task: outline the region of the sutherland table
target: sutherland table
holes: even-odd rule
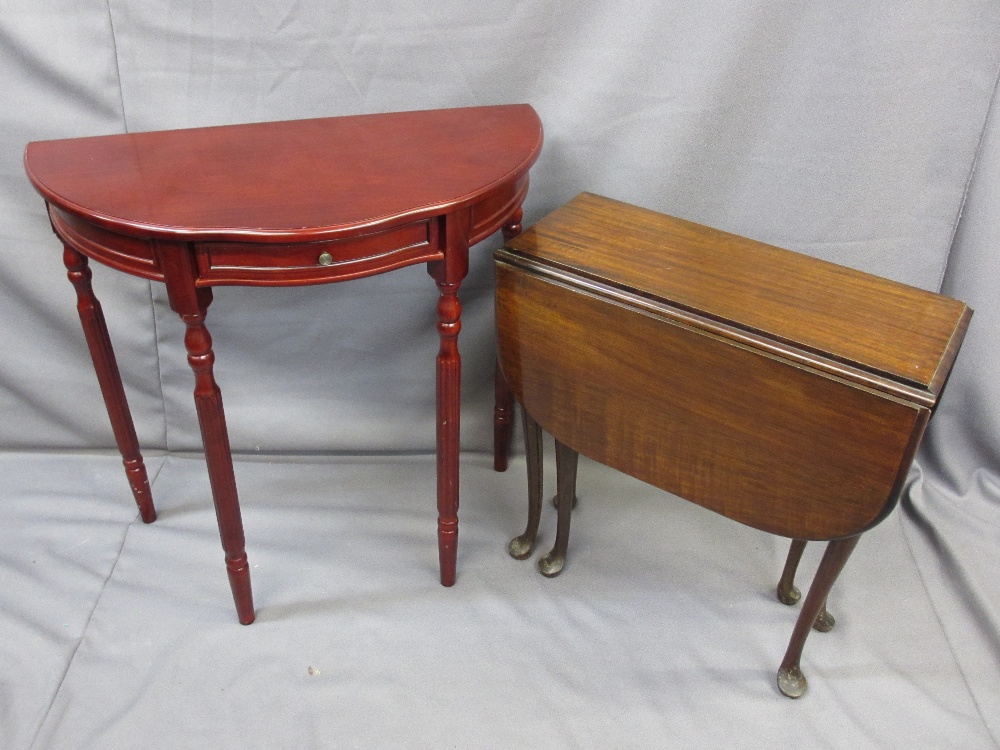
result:
[[[204,322],[215,285],[292,286],[327,283],[372,275],[424,261],[441,294],[436,308],[441,347],[437,356],[437,472],[438,536],[442,585],[454,584],[457,546],[460,359],[457,347],[461,308],[457,293],[468,268],[468,247],[500,229],[508,238],[520,232],[521,206],[528,189],[528,172],[542,148],[542,130],[537,114],[527,104],[316,119],[119,135],[29,143],[25,153],[26,174],[46,201],[52,227],[65,246],[64,260],[78,297],[78,310],[132,490],[145,523],[156,519],[150,487],[101,308],[91,287],[88,257],[130,274],[166,283],[169,304],[186,325],[185,344],[195,380],[194,394],[228,573],[240,623],[252,623],[254,612],[242,523],[220,390],[214,378],[212,340]],[[500,433],[509,414],[502,381],[498,386]]]
[[[807,686],[798,661],[809,629],[828,630],[834,622],[824,608],[828,592],[861,535],[885,518],[898,501],[917,446],[942,392],[972,313],[964,303],[840,266],[592,194],[581,194],[496,251],[499,360],[512,390],[524,408],[529,486],[529,521],[525,533],[511,542],[510,553],[522,559],[530,554],[538,528],[541,489],[539,425],[555,437],[559,518],[554,549],[538,561],[542,574],[557,575],[565,562],[578,452],[746,525],[794,539],[777,593],[789,605],[800,597],[792,582],[806,540],[830,541],[778,672],[778,687],[789,697],[800,697]]]

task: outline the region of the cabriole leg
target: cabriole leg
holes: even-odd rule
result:
[[[794,585],[794,578],[806,544],[805,540],[793,540],[791,545],[782,575],[777,587],[777,599],[785,605],[793,605],[799,601],[801,595],[799,591]],[[825,601],[813,624],[813,628],[819,632],[829,632],[835,624],[835,618],[827,611]]]
[[[198,291],[198,309],[179,313],[187,328],[185,338],[188,360],[195,377],[194,397],[204,445],[209,476],[229,579],[239,620],[243,624],[251,624],[255,618],[243,527],[221,394],[213,375],[214,356],[211,337],[205,325],[205,316],[211,297],[209,288]]]
[[[529,507],[528,520],[525,532],[511,541],[508,546],[509,555],[517,559],[525,559],[531,554],[536,540],[541,513],[543,476],[542,463],[542,430],[527,411],[522,408],[527,471]]]
[[[109,415],[116,442],[122,456],[129,484],[143,521],[148,524],[157,519],[146,469],[141,455],[137,437],[101,306],[92,289],[91,276],[87,257],[67,245],[64,251],[64,263],[77,294],[79,315],[100,386]]]
[[[552,550],[539,559],[538,565],[541,573],[549,578],[559,574],[565,565],[572,511],[572,500],[575,494],[575,490],[578,460],[578,453],[556,439],[555,444],[556,452],[558,515],[556,540]]]
[[[791,542],[789,551],[783,571],[777,587],[777,597],[780,602],[787,605],[793,605],[799,601],[801,594],[794,584],[794,580],[797,569],[806,545],[806,541],[796,539]]]
[[[810,630],[823,610],[829,592],[859,540],[861,535],[829,542],[794,629],[784,658],[777,674],[777,682],[782,694],[795,699],[806,693],[807,681],[800,668],[800,662],[802,651]]]

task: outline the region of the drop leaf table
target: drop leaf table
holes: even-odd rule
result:
[[[557,575],[565,563],[578,452],[739,522],[794,540],[777,595],[787,605],[800,598],[792,580],[806,540],[829,541],[778,674],[779,689],[791,698],[801,696],[807,686],[798,661],[809,629],[828,630],[834,622],[824,607],[828,592],[861,535],[884,519],[896,504],[917,447],[943,389],[972,313],[959,301],[693,223],[591,194],[581,194],[496,251],[498,355],[507,383],[524,410],[529,482],[529,520],[525,533],[510,542],[511,555],[525,559],[535,543],[541,505],[540,428],[556,438],[558,525],[554,549],[538,561],[542,574]]]

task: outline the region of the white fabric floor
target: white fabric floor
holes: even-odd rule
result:
[[[993,748],[997,731],[996,666],[987,637],[977,642],[951,623],[970,620],[948,596],[951,577],[936,564],[964,567],[922,531],[916,498],[863,538],[829,599],[838,624],[830,634],[811,634],[802,660],[810,691],[798,702],[781,697],[773,680],[798,610],[779,605],[772,594],[788,542],[754,531],[583,459],[567,569],[558,579],[544,579],[530,562],[508,558],[505,542],[524,528],[524,457],[515,457],[507,474],[496,474],[483,454],[463,454],[458,585],[448,590],[437,584],[432,455],[333,458],[243,457],[237,463],[257,611],[253,626],[238,625],[230,596],[202,458],[176,454],[147,457],[159,518],[148,527],[140,522],[115,454],[9,453],[0,456],[7,492],[0,510],[0,647],[2,651],[0,748],[275,748],[288,747],[399,748],[920,747]],[[546,508],[538,553],[552,543],[556,513]],[[808,584],[819,556],[808,548],[798,584]]]

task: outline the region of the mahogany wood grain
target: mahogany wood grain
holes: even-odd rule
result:
[[[875,393],[855,385],[766,356],[716,336],[619,306],[502,264],[497,268],[498,290],[497,317],[502,367],[518,401],[548,432],[585,455],[733,519],[765,531],[800,539],[830,539],[858,533],[876,524],[892,507],[929,410]]]
[[[170,304],[186,324],[185,342],[195,378],[195,397],[226,561],[240,622],[249,623],[254,617],[243,531],[220,390],[214,378],[212,342],[204,321],[214,285],[290,286],[328,283],[380,273],[424,262],[439,288],[437,316],[440,344],[437,360],[438,537],[442,584],[453,585],[456,576],[461,362],[457,342],[461,326],[460,285],[468,270],[469,247],[503,228],[507,237],[520,230],[521,206],[528,191],[528,172],[542,149],[542,127],[532,107],[521,104],[262,123],[36,142],[25,149],[25,169],[33,185],[46,200],[53,229],[69,249],[126,273],[166,283]],[[75,256],[67,256],[72,278],[87,312],[84,326],[130,479],[138,478],[138,449],[127,413],[115,362],[99,310]],[[151,500],[143,518],[151,521]]]
[[[564,266],[576,274],[657,299],[670,300],[673,306],[709,320],[724,321],[741,333],[765,337],[776,350],[794,350],[806,365],[830,367],[841,363],[936,396],[946,378],[970,313],[963,303],[899,283],[707,227],[584,192],[508,244],[510,248],[556,267]]]
[[[798,599],[793,576],[807,539],[831,541],[798,621],[778,678],[781,691],[796,698],[806,689],[798,662],[809,628],[828,631],[835,622],[826,609],[827,594],[861,534],[884,519],[897,502],[914,455],[952,367],[972,312],[962,302],[591,194],[582,194],[497,250],[497,332],[500,366],[517,401],[562,448],[557,454],[559,521],[556,549],[539,564],[547,574],[559,573],[569,528],[569,509],[562,507],[573,494],[576,473],[569,467],[577,452],[745,524],[794,539],[778,589],[778,598],[789,604]],[[529,501],[529,529],[538,511]]]

